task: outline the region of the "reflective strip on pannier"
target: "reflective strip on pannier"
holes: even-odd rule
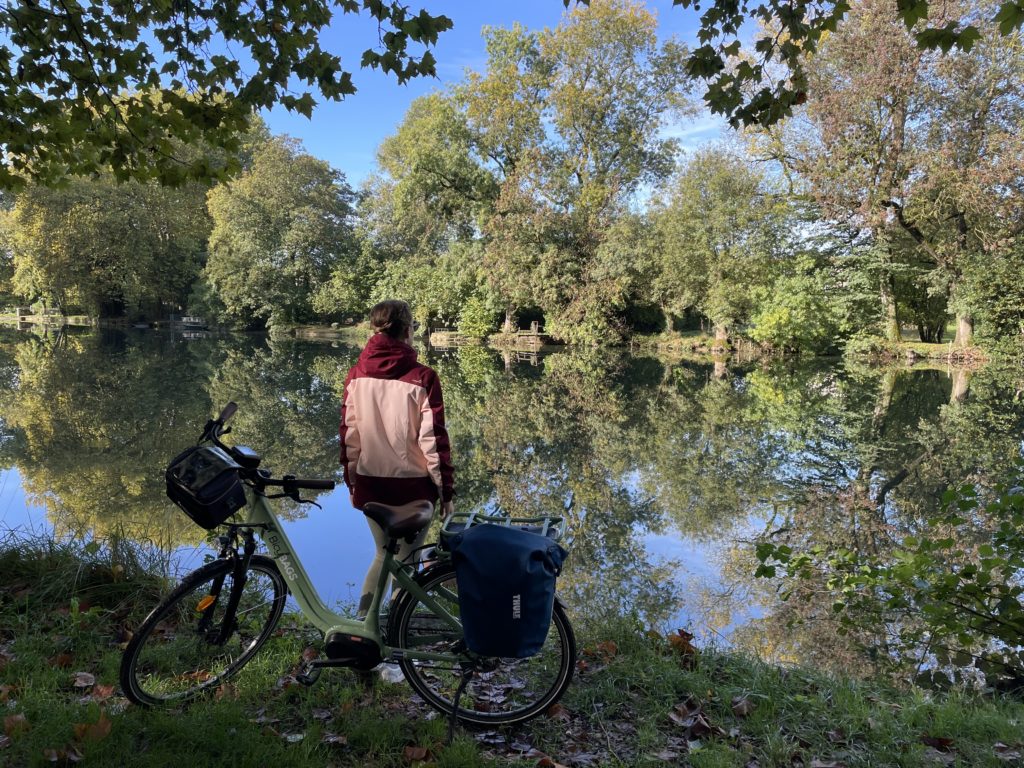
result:
[[[536,654],[543,645],[549,629],[554,603],[556,580],[567,552],[550,538],[511,527],[482,523],[454,535],[448,540],[456,573],[460,612],[466,644],[470,651],[485,656],[523,658]]]
[[[206,529],[215,528],[246,504],[244,489],[239,476],[240,467],[225,451],[213,446],[192,447],[177,456],[168,467],[165,475],[168,497],[178,505],[194,522]]]

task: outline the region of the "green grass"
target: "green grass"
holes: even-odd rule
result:
[[[314,688],[285,684],[312,633],[289,615],[263,652],[219,695],[176,710],[145,710],[128,704],[115,688],[124,630],[153,604],[161,587],[139,552],[123,545],[91,547],[7,541],[0,551],[0,690],[9,736],[0,748],[0,766],[49,766],[80,753],[86,766],[341,766],[535,766],[544,755],[563,765],[636,766],[689,765],[707,768],[754,765],[786,767],[836,763],[847,766],[1008,765],[995,751],[997,742],[1013,746],[1024,732],[1024,704],[960,693],[941,696],[830,677],[804,669],[781,669],[740,656],[707,651],[682,656],[667,639],[646,633],[629,621],[595,627],[584,625],[578,675],[561,707],[517,730],[488,732],[460,730],[452,745],[445,745],[447,723],[413,697],[408,686],[377,682],[367,688],[346,670],[326,670]],[[94,676],[95,684],[74,686],[79,671]],[[927,738],[936,739],[948,752],[930,753]]]

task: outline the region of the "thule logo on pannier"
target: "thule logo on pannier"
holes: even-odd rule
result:
[[[512,598],[512,619],[521,619],[521,598],[520,594],[515,594]]]

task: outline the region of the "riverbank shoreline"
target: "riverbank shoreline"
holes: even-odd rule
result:
[[[564,700],[532,723],[510,732],[459,729],[453,744],[445,744],[446,721],[412,698],[408,686],[376,680],[369,688],[345,670],[329,671],[312,689],[295,684],[294,671],[306,648],[316,647],[315,633],[288,614],[266,649],[230,683],[188,708],[146,711],[125,701],[116,686],[120,654],[138,620],[164,588],[136,549],[115,543],[80,545],[48,541],[16,544],[9,539],[0,545],[0,666],[5,671],[0,697],[7,709],[0,759],[11,765],[84,763],[91,766],[166,766],[188,754],[195,768],[224,765],[353,766],[602,766],[686,764],[701,768],[791,766],[854,766],[954,764],[999,767],[1020,759],[1021,701],[964,692],[939,693],[832,676],[797,666],[775,666],[739,653],[695,648],[686,632],[654,633],[626,619],[591,622],[577,616],[579,652],[575,678]]]

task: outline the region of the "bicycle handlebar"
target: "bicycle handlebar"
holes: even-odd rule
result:
[[[314,490],[333,490],[336,486],[336,481],[327,479],[297,478],[288,474],[279,479],[268,478],[261,469],[258,477],[253,478],[261,486],[282,487],[286,495],[295,497],[299,489]],[[219,440],[220,436],[231,430],[224,425],[238,410],[237,404],[232,400],[223,409],[218,417],[207,422],[200,442],[209,441],[229,454],[234,455],[234,449]]]
[[[325,490],[333,490],[336,486],[335,480],[304,478],[298,478],[287,475],[280,479],[263,478],[260,483],[267,486],[283,487],[286,492],[292,489]]]

